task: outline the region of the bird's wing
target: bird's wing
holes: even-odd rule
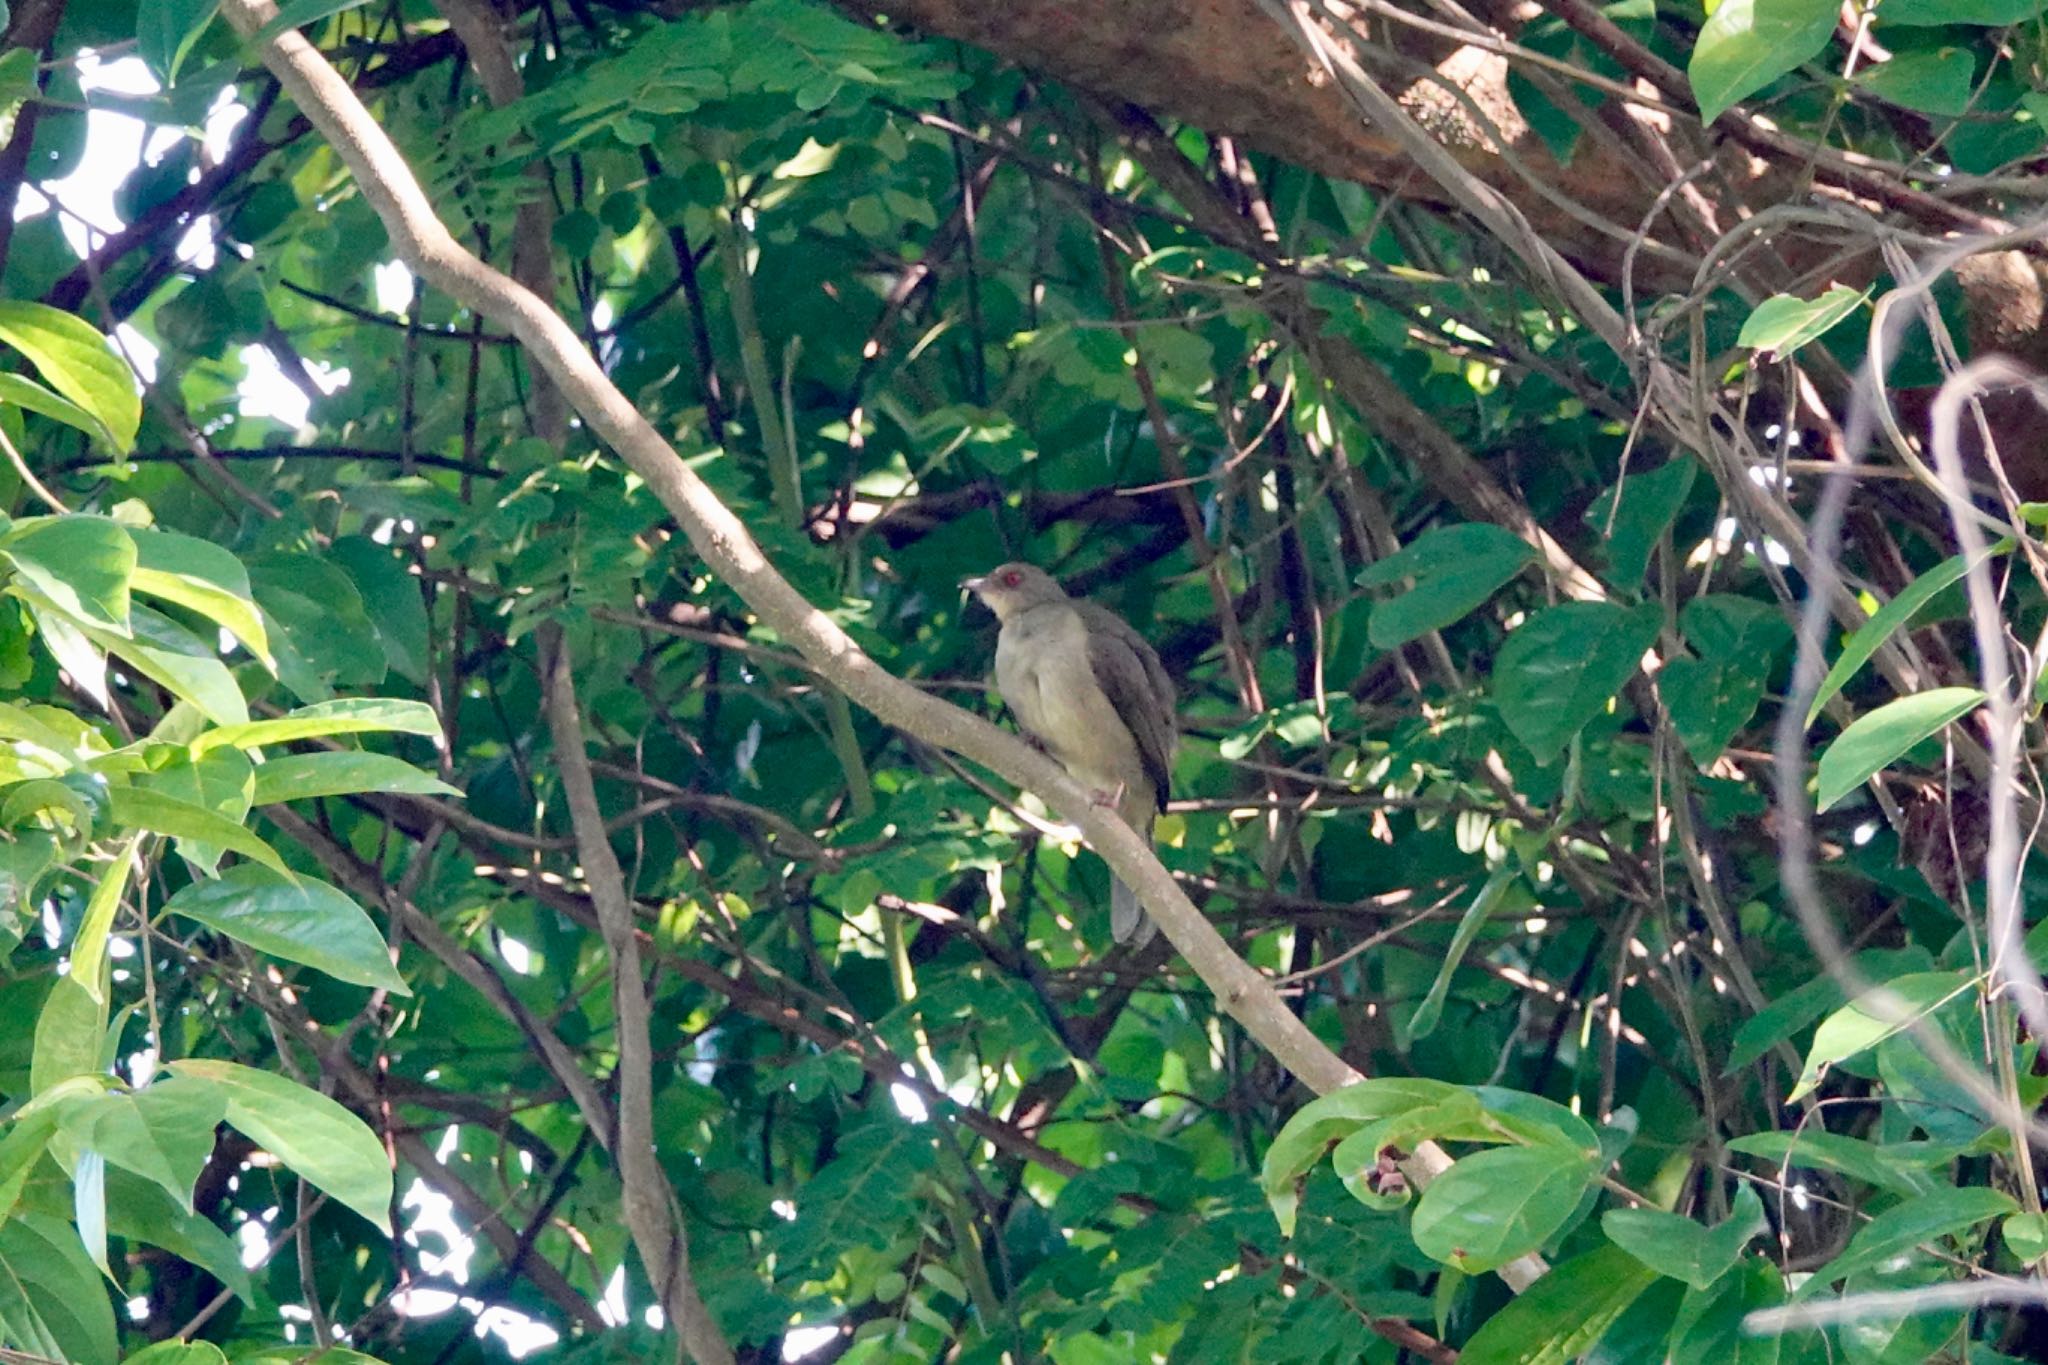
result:
[[[1075,603],[1084,616],[1090,662],[1097,685],[1134,738],[1139,756],[1160,810],[1164,810],[1168,794],[1171,759],[1176,737],[1176,718],[1171,684],[1150,645],[1119,617],[1094,603]]]

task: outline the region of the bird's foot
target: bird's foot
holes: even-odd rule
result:
[[[1120,807],[1127,789],[1127,783],[1120,782],[1113,791],[1092,790],[1090,797],[1090,804],[1099,808],[1116,809]]]

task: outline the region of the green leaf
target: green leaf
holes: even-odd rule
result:
[[[307,738],[366,732],[399,732],[441,738],[440,726],[432,708],[421,701],[359,697],[304,706],[282,717],[220,727],[200,736],[192,746],[199,754],[226,744],[245,749]]]
[[[2048,0],[1884,0],[1879,12],[1881,26],[1939,26],[1958,24],[1999,27],[2023,23],[2048,9]]]
[[[1695,762],[1704,766],[1714,761],[1755,713],[1777,655],[1791,639],[1791,628],[1778,608],[1749,598],[1723,594],[1713,594],[1690,601],[1680,616],[1685,635],[1702,659],[1673,658],[1659,676],[1659,692],[1682,744]]]
[[[137,566],[132,579],[133,589],[199,613],[226,630],[268,668],[275,670],[264,627],[244,567],[227,551],[207,541],[172,532],[130,528],[137,553]]]
[[[1654,643],[1663,621],[1662,606],[1649,602],[1630,610],[1609,602],[1572,602],[1542,610],[1510,634],[1496,657],[1493,692],[1504,722],[1540,763],[1551,763],[1638,669],[1644,656]]]
[[[136,778],[137,785],[204,809],[242,826],[251,808],[254,783],[253,763],[240,750],[225,748],[209,752],[195,759],[186,751],[171,762]],[[201,876],[210,877],[216,872],[223,849],[200,840],[180,839],[177,850]]]
[[[1733,1268],[1749,1241],[1769,1228],[1763,1207],[1753,1188],[1747,1182],[1739,1186],[1729,1218],[1711,1229],[1675,1213],[1651,1208],[1611,1209],[1602,1218],[1602,1228],[1613,1242],[1658,1273],[1683,1281],[1695,1289],[1704,1290]]]
[[[57,1130],[59,1104],[27,1112],[19,1112],[9,1121],[4,1138],[0,1138],[0,1224],[4,1224],[14,1211],[31,1174],[47,1149]]]
[[[277,14],[257,32],[251,40],[251,46],[260,47],[287,30],[299,28],[364,5],[368,0],[288,0],[279,6]]]
[[[131,836],[116,852],[93,889],[72,946],[69,979],[78,982],[103,1004],[105,999],[101,985],[108,941],[114,919],[127,886],[139,839]]]
[[[1766,1005],[1735,1031],[1724,1074],[1733,1076],[1769,1050],[1844,1002],[1844,991],[1833,974],[1821,973]],[[1897,950],[1867,950],[1853,958],[1857,969],[1865,978],[1882,979],[1932,968],[1932,959],[1923,948]]]
[[[1670,1361],[1711,1361],[1718,1365],[1777,1365],[1785,1338],[1779,1334],[1751,1335],[1745,1329],[1745,1319],[1750,1313],[1783,1305],[1785,1298],[1784,1275],[1763,1257],[1748,1257],[1738,1263],[1735,1273],[1719,1280],[1709,1291],[1689,1290],[1674,1320],[1670,1336]]]
[[[1462,917],[1439,967],[1437,975],[1428,993],[1416,1009],[1409,1025],[1409,1038],[1419,1040],[1433,1032],[1440,1018],[1443,1003],[1456,970],[1519,871],[1514,863],[1508,861],[1492,873]]]
[[[428,675],[430,621],[418,581],[391,547],[376,544],[365,536],[338,537],[329,548],[329,555],[344,568],[354,582],[392,671],[423,685]]]
[[[386,672],[384,652],[354,581],[340,564],[301,553],[254,561],[248,566],[256,598],[265,613],[280,680],[304,702],[328,701],[338,687],[367,688],[381,684]]]
[[[100,1058],[109,1019],[102,978],[96,993],[80,982],[75,972],[62,976],[45,998],[37,1018],[30,1071],[30,1092],[39,1097],[77,1077],[96,1077],[102,1074]]]
[[[362,792],[374,792],[458,796],[463,793],[413,765],[387,755],[356,751],[342,751],[307,754],[291,754],[268,759],[255,769],[254,805]]]
[[[409,988],[391,963],[385,939],[362,908],[338,888],[309,876],[283,878],[260,868],[243,865],[215,879],[189,883],[166,901],[165,909],[204,924],[259,951],[315,968],[337,979],[409,995]]]
[[[119,1358],[118,1339],[111,1301],[98,1271],[87,1256],[78,1232],[63,1222],[39,1213],[19,1211],[0,1228],[0,1336],[14,1349],[73,1365],[112,1365]]]
[[[1735,104],[1819,55],[1832,36],[1840,8],[1826,0],[1723,0],[1702,27],[1686,72],[1704,122],[1710,123]]]
[[[9,788],[4,802],[0,802],[0,825],[13,830],[45,812],[60,811],[70,818],[72,831],[82,840],[91,840],[96,822],[96,809],[68,782],[54,778],[40,778],[21,782]]]
[[[215,1128],[226,1115],[225,1100],[215,1088],[198,1080],[168,1079],[139,1090],[114,1092],[68,1101],[61,1109],[62,1130],[82,1148],[95,1151],[112,1163],[160,1186],[187,1212],[192,1212],[192,1189],[215,1146]]]
[[[1870,289],[1858,290],[1837,283],[1811,302],[1791,295],[1777,295],[1759,304],[1745,321],[1738,338],[1738,345],[1770,353],[1775,358],[1783,358],[1824,334],[1846,318],[1869,297]]]
[[[1651,470],[1631,474],[1597,498],[1583,519],[1607,538],[1607,581],[1632,593],[1640,587],[1654,546],[1676,518],[1695,481],[1699,465],[1692,458],[1680,455]]]
[[[2002,1235],[2006,1245],[2023,1265],[2031,1266],[2048,1255],[2048,1214],[2036,1213],[2016,1213],[2009,1216],[2002,1226]]]
[[[1400,551],[1364,569],[1356,579],[1362,587],[1384,586],[1413,578],[1413,587],[1393,598],[1375,605],[1368,626],[1368,637],[1375,646],[1386,651],[1457,621],[1478,607],[1536,558],[1534,548],[1509,531],[1489,523],[1464,523],[1428,530]]]
[[[1460,1365],[1568,1365],[1594,1346],[1624,1312],[1657,1278],[1656,1273],[1616,1247],[1601,1247],[1555,1267],[1486,1320],[1458,1354]]]
[[[1957,554],[1919,576],[1851,635],[1842,652],[1818,688],[1804,721],[1810,727],[1825,704],[1841,690],[1889,637],[1908,622],[1931,598],[1964,576],[1972,566],[1993,555],[2006,553],[2012,547],[2009,538],[1991,546],[1974,561]]]
[[[129,786],[115,786],[109,789],[109,814],[119,825],[222,847],[239,853],[283,875],[289,875],[284,862],[269,844],[241,824],[205,808],[144,788]]]
[[[131,451],[140,421],[140,396],[127,365],[109,347],[104,337],[81,319],[45,305],[18,299],[0,299],[0,340],[22,352],[35,364],[43,380],[61,395],[91,415],[108,431],[119,454]]]
[[[130,633],[130,580],[136,564],[136,550],[125,528],[107,518],[82,514],[22,520],[0,540],[0,551],[11,561],[20,579],[83,626],[94,627],[125,637]]]
[[[110,446],[114,443],[106,428],[89,412],[27,377],[11,373],[0,373],[0,402],[10,402],[26,410],[36,412],[83,432],[93,439]]]
[[[181,699],[191,703],[216,724],[235,724],[248,720],[246,703],[234,678],[212,647],[162,614],[134,603],[129,614],[134,638],[125,638],[90,627],[81,628],[82,635],[92,646],[116,656]],[[43,611],[37,610],[38,628],[47,628],[56,623]]]
[[[1897,1155],[1897,1145],[1885,1146],[1861,1139],[1807,1127],[1794,1132],[1776,1131],[1740,1135],[1726,1143],[1729,1150],[1778,1164],[1830,1170],[1879,1188],[1911,1197],[1929,1191],[1938,1183],[1923,1167]]]
[[[1834,1012],[1818,1028],[1801,1075],[1785,1102],[1793,1103],[1815,1088],[1825,1067],[1869,1049],[1974,985],[1976,978],[1960,971],[1913,973],[1875,987]]]
[[[1909,51],[1894,51],[1890,58],[1861,74],[1861,84],[1870,92],[1891,103],[1914,111],[1943,116],[1957,116],[1969,111],[1975,82],[1976,63],[1973,53],[1959,46]]]
[[[394,1181],[381,1143],[361,1120],[333,1100],[279,1076],[227,1061],[194,1058],[167,1062],[165,1068],[174,1074],[198,1078],[222,1087],[227,1097],[227,1122],[268,1150],[293,1171],[390,1235],[389,1211]]]
[[[109,706],[110,698],[106,685],[106,653],[59,607],[29,590],[25,594],[39,636],[45,648],[81,691],[104,707]]]
[[[1819,811],[1827,810],[1921,741],[1976,709],[1986,698],[1980,690],[1966,687],[1940,688],[1898,699],[1856,719],[1822,753],[1817,764],[1817,804]]]
[[[218,1347],[209,1342],[199,1341],[186,1341],[173,1338],[158,1342],[126,1358],[124,1365],[228,1365],[227,1358]]]
[[[173,85],[184,61],[214,19],[219,0],[153,0],[149,4],[138,7],[138,52],[165,86]]]
[[[1411,1236],[1422,1253],[1471,1274],[1491,1270],[1536,1249],[1572,1215],[1596,1168],[1584,1155],[1564,1146],[1498,1147],[1461,1158],[1424,1190],[1416,1203]]]
[[[1805,1298],[1844,1278],[1879,1265],[1918,1246],[1960,1233],[1982,1221],[2015,1211],[2018,1203],[2003,1191],[1980,1186],[1938,1188],[1881,1213],[1859,1229],[1841,1254],[1821,1269],[1793,1293],[1794,1300]]]
[[[110,1234],[162,1248],[207,1271],[246,1303],[253,1303],[254,1295],[249,1273],[241,1264],[240,1249],[231,1238],[203,1216],[187,1212],[160,1187],[117,1167],[107,1171],[107,1225]]]

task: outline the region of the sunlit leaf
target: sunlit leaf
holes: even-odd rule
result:
[[[1916,745],[1974,710],[1986,700],[1983,692],[1967,686],[1934,689],[1893,701],[1856,719],[1821,753],[1817,767],[1817,807],[1824,812]]]

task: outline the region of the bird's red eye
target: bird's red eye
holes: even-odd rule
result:
[[[1005,571],[1002,577],[1002,582],[1005,587],[1016,588],[1021,582],[1021,573],[1015,570]]]

